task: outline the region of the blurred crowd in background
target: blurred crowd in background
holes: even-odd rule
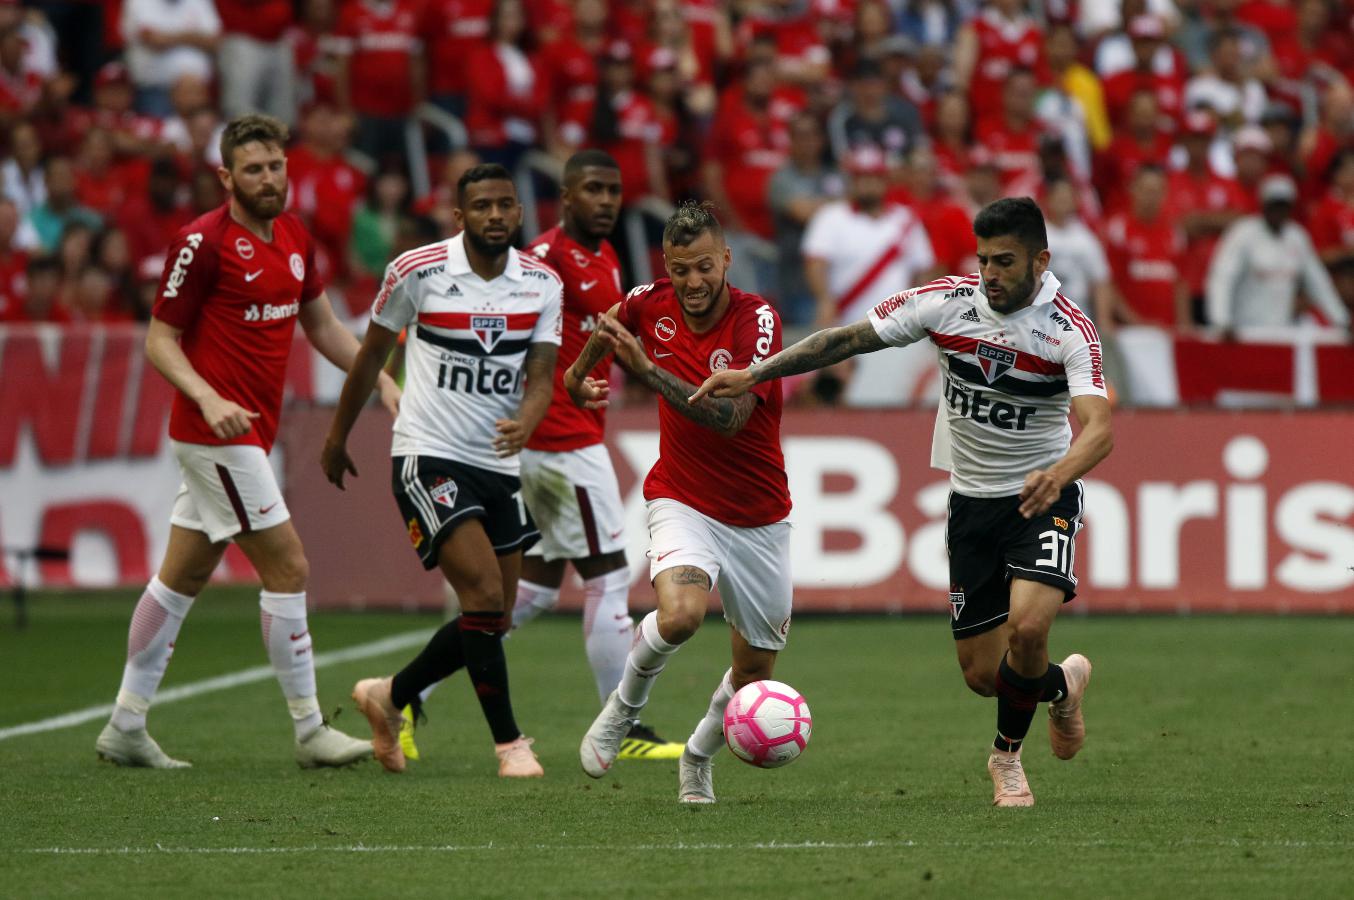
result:
[[[627,202],[715,201],[736,251],[738,284],[773,299],[788,324],[805,328],[859,316],[861,306],[934,274],[975,270],[970,222],[975,209],[1002,196],[1034,195],[1047,211],[1056,275],[1108,337],[1118,325],[1152,325],[1177,333],[1289,326],[1302,319],[1347,328],[1354,303],[1354,0],[499,0],[48,0],[0,7],[0,321],[144,321],[170,238],[178,228],[222,202],[217,141],[224,120],[244,112],[267,111],[293,126],[289,201],[318,239],[325,278],[355,317],[365,309],[385,264],[400,250],[453,234],[454,179],[476,161],[498,161],[534,180],[580,147],[601,147],[621,161]],[[548,227],[556,207],[544,201],[528,230]]]

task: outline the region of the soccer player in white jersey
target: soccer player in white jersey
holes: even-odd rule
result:
[[[460,599],[461,614],[441,628],[419,655],[393,677],[359,680],[352,695],[372,726],[375,754],[389,772],[403,772],[406,760],[398,740],[402,710],[428,686],[465,667],[493,736],[501,777],[537,777],[544,773],[513,715],[502,639],[510,621],[524,548],[539,536],[522,499],[517,455],[547,412],[561,330],[561,281],[545,264],[511,247],[523,215],[510,174],[501,165],[487,164],[471,168],[459,179],[456,218],[464,231],[454,238],[405,253],[390,264],[373,307],[371,323],[344,388],[321,458],[326,476],[341,489],[344,473],[358,474],[346,450],[347,437],[401,331],[407,328],[405,393],[393,431],[393,487],[403,525],[425,568],[439,568]]]
[[[820,331],[748,370],[716,372],[691,398],[736,397],[768,380],[822,368],[848,358],[930,338],[939,351],[943,396],[933,443],[932,465],[952,471],[947,538],[950,560],[951,625],[965,682],[976,694],[997,697],[997,734],[988,761],[997,806],[1031,806],[1034,802],[1019,755],[1038,702],[1049,701],[1049,733],[1054,755],[1069,760],[1083,745],[1085,733],[1081,704],[1092,669],[1085,656],[1073,653],[1059,665],[1048,662],[1048,633],[1059,608],[1075,595],[1075,537],[1081,526],[1084,491],[1079,479],[1109,454],[1112,447],[1111,419],[1102,370],[1100,341],[1092,322],[1062,293],[1052,272],[1043,217],[1033,199],[1002,199],[983,208],[973,222],[980,272],[964,277],[947,277],[885,298],[857,324]],[[1069,407],[1082,426],[1074,441],[1068,421]]]

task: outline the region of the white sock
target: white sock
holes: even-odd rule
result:
[[[654,680],[664,667],[669,656],[677,650],[680,645],[668,644],[660,635],[658,629],[658,614],[656,610],[647,615],[636,630],[636,636],[626,661],[625,671],[618,688],[619,699],[624,704],[637,709],[646,704]]]
[[[735,693],[731,683],[731,668],[724,675],[718,688],[714,691],[706,714],[698,724],[686,744],[686,748],[691,754],[707,758],[713,756],[724,745],[723,720],[725,709]]]
[[[157,578],[153,576],[135,607],[129,630],[127,659],[111,723],[121,731],[132,731],[145,727],[147,710],[167,668],[180,627],[195,598],[172,591]]]
[[[634,625],[628,611],[630,572],[627,566],[597,577],[584,581],[585,601],[583,624],[586,654],[593,672],[599,695],[603,702],[618,685],[626,668],[626,660],[634,638]]]
[[[519,580],[512,620],[512,628],[516,629],[530,622],[541,614],[554,608],[559,603],[560,587],[552,588],[525,580]]]
[[[304,739],[323,722],[318,703],[311,639],[308,630],[305,593],[281,593],[264,590],[260,592],[260,615],[263,641],[276,676],[289,707],[297,737]]]

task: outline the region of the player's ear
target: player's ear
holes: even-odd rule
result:
[[[228,195],[232,192],[232,179],[230,171],[224,164],[217,169],[218,178]]]
[[[731,264],[732,256],[731,247],[725,242],[724,263],[724,268],[726,273]]]
[[[1047,269],[1051,259],[1051,251],[1046,248],[1039,251],[1034,258],[1034,266],[1036,278],[1042,276],[1043,272]]]

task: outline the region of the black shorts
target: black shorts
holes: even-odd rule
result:
[[[1002,625],[1009,613],[1009,582],[1015,577],[1052,585],[1065,591],[1064,603],[1074,598],[1077,581],[1074,573],[1075,537],[1081,527],[1084,493],[1080,480],[1066,487],[1048,511],[1028,521],[1019,514],[1020,497],[974,498],[954,493],[950,494],[947,530],[950,579],[951,626],[955,639],[972,637]]]
[[[426,569],[437,568],[439,546],[452,532],[457,523],[473,518],[480,519],[495,552],[504,555],[529,548],[540,536],[522,500],[519,478],[433,456],[394,456],[392,481],[393,491],[411,543]]]

